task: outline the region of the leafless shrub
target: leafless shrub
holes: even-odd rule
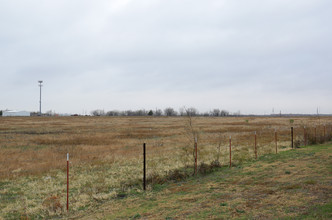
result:
[[[167,108],[165,108],[164,111],[164,115],[167,116],[177,116],[177,113],[173,108],[169,107]]]
[[[56,212],[61,212],[63,210],[63,206],[60,201],[60,197],[56,195],[51,195],[53,196],[48,197],[43,201],[43,205],[48,211],[58,213]]]

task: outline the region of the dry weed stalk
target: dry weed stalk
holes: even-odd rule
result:
[[[199,129],[194,125],[194,121],[193,116],[190,110],[184,107],[184,109],[186,113],[185,134],[188,140],[186,145],[184,148],[184,150],[186,157],[191,157],[188,155],[192,155],[193,162],[195,168],[195,160],[197,160],[196,155],[196,151],[198,151],[199,135]],[[198,148],[195,150],[196,146]]]

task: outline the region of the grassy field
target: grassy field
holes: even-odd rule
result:
[[[93,210],[75,218],[82,219],[171,219],[248,219],[332,219],[332,144],[312,146],[280,153],[261,156],[258,161],[252,161],[233,168],[220,168],[210,174],[193,178],[180,182],[154,186],[151,192],[130,195],[124,199],[115,199],[102,205],[97,211]]]
[[[63,217],[68,216],[65,210],[66,202],[66,153],[70,153],[70,215],[81,212],[91,210],[106,202],[128,195],[142,193],[141,179],[142,175],[142,144],[147,142],[147,161],[148,179],[150,183],[148,187],[149,193],[158,184],[193,175],[193,145],[194,135],[198,136],[198,163],[209,167],[212,162],[218,160],[220,166],[224,166],[229,163],[228,148],[229,136],[232,136],[232,159],[234,165],[239,165],[254,158],[254,132],[258,133],[257,138],[258,157],[275,151],[275,129],[278,136],[278,152],[290,150],[290,126],[294,127],[296,145],[304,145],[304,126],[306,127],[305,134],[309,143],[321,142],[331,137],[332,117],[264,118],[243,118],[207,118],[167,117],[12,117],[1,117],[0,129],[0,219],[34,218],[35,219]]]

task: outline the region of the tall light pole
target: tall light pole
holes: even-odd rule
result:
[[[39,83],[40,91],[40,98],[39,105],[40,103],[39,110],[39,115],[41,116],[42,115],[41,108],[41,89],[43,81],[41,80],[39,80],[38,83]]]

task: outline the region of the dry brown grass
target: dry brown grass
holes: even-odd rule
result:
[[[145,219],[280,219],[331,219],[331,205],[332,186],[331,165],[328,159],[332,157],[331,144],[326,145],[314,146],[285,152],[279,156],[269,155],[261,160],[245,164],[244,167],[238,167],[230,169],[222,169],[210,175],[203,176],[178,183],[171,183],[161,189],[138,196],[132,196],[123,200],[113,200],[104,204],[99,208],[88,213],[82,213],[75,219],[132,219],[136,216]],[[319,206],[330,207],[329,209],[320,209]],[[289,170],[289,174],[284,173]]]
[[[151,157],[171,154],[175,155],[184,153],[185,146],[192,150],[186,134],[186,127],[187,119],[179,117],[70,117],[32,117],[26,118],[2,117],[0,127],[0,177],[13,177],[22,175],[42,173],[52,169],[62,168],[66,153],[70,152],[72,164],[78,165],[82,163],[111,162],[120,158],[131,159],[140,157],[142,143],[146,141],[148,148],[148,153]],[[199,147],[201,159],[210,160],[211,152],[216,152],[220,132],[223,136],[222,144],[225,152],[228,145],[228,137],[232,135],[232,143],[235,150],[246,148],[249,157],[253,157],[254,130],[257,132],[258,155],[273,152],[274,140],[274,129],[278,130],[278,143],[280,150],[287,149],[290,145],[290,118],[241,118],[193,118],[194,127],[198,129],[200,134]],[[323,134],[323,125],[332,123],[332,117],[317,118],[311,117],[304,118],[295,118],[294,123],[296,140],[303,142],[303,126],[307,126],[307,132],[312,134],[315,125],[317,134]],[[187,156],[186,160],[191,161],[191,156],[189,151]],[[327,133],[331,132],[328,126]]]
[[[147,157],[148,177],[162,175],[171,170],[193,165],[193,145],[190,130],[188,134],[188,118],[182,117],[26,117],[0,117],[0,183],[3,187],[0,191],[0,209],[5,216],[10,215],[12,219],[24,215],[33,216],[37,214],[44,218],[51,216],[63,215],[64,210],[57,207],[65,207],[65,185],[66,153],[70,152],[71,172],[71,211],[83,210],[105,200],[116,197],[119,189],[125,192],[133,185],[138,184],[138,191],[140,186],[142,159],[142,144],[147,142]],[[254,131],[257,131],[258,155],[274,152],[274,129],[278,130],[278,141],[279,151],[290,149],[290,126],[295,126],[295,140],[303,144],[303,126],[310,127],[307,132],[312,134],[312,126],[317,126],[317,134],[323,134],[323,124],[327,124],[326,134],[331,134],[332,117],[317,118],[313,117],[294,118],[294,123],[290,124],[290,118],[192,118],[193,125],[198,134],[198,161],[208,163],[218,158],[218,144],[221,139],[221,148],[219,158],[222,165],[228,164],[228,137],[232,135],[233,157],[234,164],[254,158]]]

